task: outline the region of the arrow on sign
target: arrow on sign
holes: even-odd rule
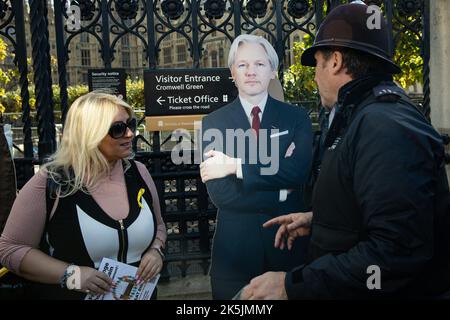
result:
[[[157,102],[161,105],[163,104],[160,102],[164,102],[167,100],[163,100],[161,95],[157,100]]]

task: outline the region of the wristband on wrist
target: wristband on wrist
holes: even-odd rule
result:
[[[75,268],[72,267],[76,265],[72,263],[73,264],[69,264],[65,270],[65,271],[59,282],[61,288],[65,289],[69,289],[67,286],[67,279],[75,273]]]

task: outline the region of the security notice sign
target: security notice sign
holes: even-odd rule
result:
[[[214,68],[210,69],[189,69],[151,70],[145,71],[144,77],[146,116],[178,116],[207,114],[233,101],[237,96],[237,90],[232,80],[229,69],[225,68]]]
[[[125,69],[115,68],[117,69],[88,69],[88,81],[89,91],[100,90],[107,93],[120,96],[126,100],[126,76]]]

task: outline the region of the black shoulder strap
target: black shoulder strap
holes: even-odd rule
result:
[[[421,116],[423,120],[431,125],[423,113],[418,107],[417,105],[413,103],[404,91],[400,88],[396,86],[381,85],[374,88],[372,97],[373,101],[365,102],[368,104],[379,102],[385,102],[383,103],[391,102],[400,103],[414,110]],[[445,168],[445,163],[443,160],[442,163],[438,164],[438,175],[439,177],[437,183],[438,183],[437,190],[438,195],[441,196],[449,193],[449,186]]]
[[[50,254],[50,247],[47,241],[47,235],[50,219],[51,213],[57,197],[58,193],[59,185],[49,176],[47,176],[46,185],[46,215],[44,227],[42,235],[40,242],[40,248],[44,253]]]
[[[450,215],[450,196],[449,185],[445,168],[445,162],[442,158],[442,162],[438,164],[437,170],[438,176],[437,187],[436,191],[437,193],[436,200],[437,198],[436,208],[438,215],[438,220],[441,220],[445,217],[439,217],[439,215]],[[391,86],[390,87],[386,86],[380,86],[376,91],[374,88],[374,103],[380,101],[387,102],[391,99],[393,99],[392,102],[400,103],[413,109],[421,116],[423,120],[431,125],[425,116],[417,106],[417,105],[413,103],[402,89],[397,87]]]
[[[348,117],[349,119],[344,127],[347,128],[355,117],[363,110],[370,105],[377,103],[400,103],[416,111],[418,115],[420,115],[425,122],[429,123],[425,116],[417,106],[417,105],[413,103],[404,91],[404,90],[390,82],[382,82],[373,88],[371,94],[359,104],[355,106],[353,106]],[[438,165],[438,176],[439,178],[437,191],[440,196],[445,195],[449,193],[449,186],[445,169],[445,163],[443,162]]]
[[[139,169],[138,169],[135,161],[129,158],[130,168],[128,169],[133,176],[138,179],[137,184],[143,186],[147,189],[148,189],[148,193],[147,196],[150,201],[148,204],[153,212],[153,196],[152,196],[150,188],[147,185],[147,184],[141,175]],[[126,174],[129,172],[127,171],[125,174]]]
[[[52,210],[58,194],[59,185],[49,176],[47,176],[46,187],[46,217],[45,228],[47,227],[49,222]]]
[[[135,161],[131,159],[128,160],[128,161],[130,164],[130,166],[127,172],[130,171],[131,174],[135,176],[135,177],[139,179],[139,183],[143,183],[144,182],[142,177],[140,174],[139,169],[138,169]],[[125,170],[125,161],[123,161],[124,168]]]

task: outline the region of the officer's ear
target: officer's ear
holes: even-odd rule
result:
[[[338,74],[341,72],[346,70],[343,69],[345,69],[343,57],[342,53],[339,51],[333,51],[330,61],[330,67],[332,68],[333,72],[333,74]]]

